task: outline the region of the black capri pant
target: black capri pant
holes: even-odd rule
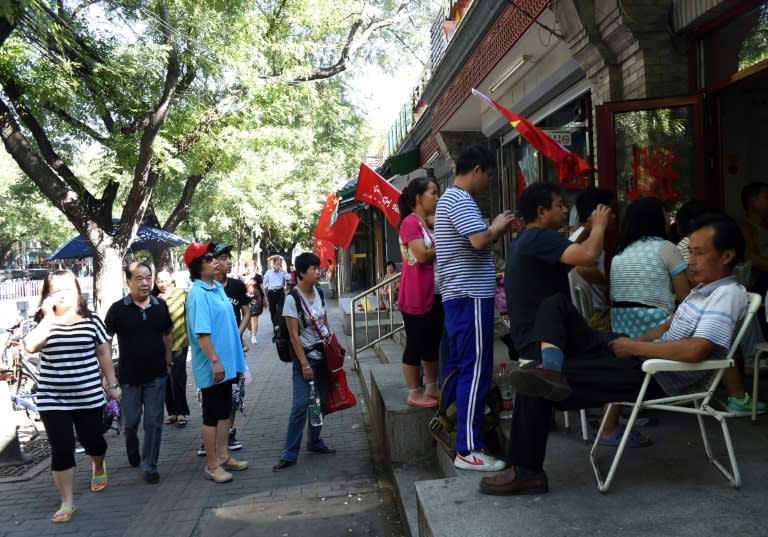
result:
[[[419,366],[421,361],[434,362],[438,360],[440,343],[444,327],[444,317],[442,303],[440,295],[434,295],[432,308],[428,313],[421,315],[410,314],[402,312],[406,336],[406,344],[401,361],[406,365]]]
[[[51,471],[64,471],[76,466],[74,454],[75,448],[75,438],[73,430],[77,432],[77,437],[87,454],[93,456],[104,456],[107,449],[107,444],[103,436],[103,407],[93,409],[61,410],[40,411],[40,416],[48,437],[48,441],[51,448]]]
[[[201,389],[203,426],[216,427],[219,421],[224,420],[228,420],[232,409],[232,379]]]

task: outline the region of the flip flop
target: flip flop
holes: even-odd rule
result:
[[[183,427],[187,425],[188,424],[188,420],[187,419],[182,417],[178,417],[176,421],[177,426],[179,427]]]
[[[72,506],[73,507],[63,507],[56,511],[51,520],[52,523],[65,523],[70,521],[74,512],[76,511],[76,507]]]
[[[654,443],[648,438],[641,439],[639,431],[632,429],[627,440],[626,447],[633,448],[638,448],[651,446]],[[620,425],[614,433],[614,434],[607,438],[602,438],[599,443],[599,445],[604,446],[618,447],[622,439],[626,426]],[[590,440],[594,442],[596,435],[591,435]]]
[[[169,425],[176,423],[178,421],[178,417],[176,416],[169,416],[164,420],[164,424]]]
[[[103,467],[103,474],[93,474],[91,479],[90,488],[91,492],[99,492],[104,490],[108,485],[108,479],[107,472],[106,463],[104,460]]]

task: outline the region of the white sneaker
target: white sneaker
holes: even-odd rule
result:
[[[251,336],[251,340],[250,338],[251,344],[255,344],[257,343],[257,339],[256,336]]]
[[[457,453],[454,462],[454,466],[460,469],[477,471],[492,472],[504,470],[505,466],[504,461],[492,457],[480,451],[473,451],[466,456]]]

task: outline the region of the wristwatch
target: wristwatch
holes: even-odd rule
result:
[[[120,385],[118,384],[112,384],[114,385],[109,385],[107,388],[111,390],[111,389],[115,389],[120,387]]]

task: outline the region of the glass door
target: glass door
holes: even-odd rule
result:
[[[708,200],[718,205],[721,189],[716,177],[706,177],[704,173],[703,128],[702,98],[697,96],[619,102],[596,106],[599,185],[615,191],[620,215],[627,204],[642,196],[653,196],[664,200],[672,213],[684,203],[693,198]]]

